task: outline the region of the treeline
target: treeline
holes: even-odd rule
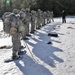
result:
[[[9,11],[11,11],[15,8],[19,9],[24,8],[30,8],[32,10],[36,10],[37,12],[37,9],[40,9],[44,11],[49,10],[54,12],[54,16],[60,16],[63,9],[64,10],[65,10],[68,16],[69,15],[75,15],[75,0],[0,0],[0,17],[4,12]],[[8,1],[10,2],[7,2]]]

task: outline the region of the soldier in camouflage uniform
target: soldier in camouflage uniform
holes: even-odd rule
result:
[[[50,23],[50,11],[47,11],[47,24]]]
[[[36,28],[39,29],[40,29],[40,28],[42,25],[42,11],[39,9],[38,8],[37,15],[37,24]]]
[[[47,23],[47,13],[45,11],[43,14],[44,21],[44,25],[48,24]]]
[[[42,12],[42,25],[43,27],[46,23],[45,22],[46,16],[45,12]]]
[[[13,46],[12,53],[12,59],[16,59],[20,57],[19,56],[23,53],[20,48],[21,46],[20,38],[20,34],[18,30],[19,28],[19,17],[18,17],[13,13],[12,13],[8,15],[7,16],[5,19],[4,24],[5,22],[4,27],[7,26],[6,30],[7,29],[8,29],[8,33],[12,36],[12,42]],[[6,32],[6,31],[5,30],[5,32]]]
[[[44,13],[41,9],[41,16],[40,14],[41,18],[41,26],[44,26],[44,17],[43,13]]]
[[[32,10],[31,13],[31,33],[34,33],[35,29],[36,25],[35,27],[36,23],[36,11]]]
[[[54,15],[52,10],[50,13],[50,21],[51,23],[51,19],[53,23],[54,21],[53,17]]]
[[[26,25],[25,23],[26,30],[26,34],[27,36],[31,36],[29,33],[30,30],[29,29],[30,25],[29,27],[31,19],[30,9],[28,8],[26,8]]]
[[[26,18],[26,14],[25,9],[21,9],[20,14],[19,12],[20,16],[19,23],[20,25],[19,30],[23,39],[23,40],[27,40],[28,39],[26,35],[26,25],[27,23]]]

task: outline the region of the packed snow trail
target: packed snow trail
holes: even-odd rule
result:
[[[37,30],[32,36],[33,37],[30,37],[28,41],[22,42],[24,41],[21,41],[24,46],[24,43],[27,44],[28,47],[26,47],[27,54],[25,55],[24,56],[22,60],[19,60],[8,63],[4,63],[4,60],[10,58],[12,53],[12,48],[6,49],[0,49],[0,75],[75,75],[75,41],[74,43],[75,39],[75,25],[74,21],[75,23],[74,17],[67,17],[67,23],[63,23],[62,25],[61,20],[61,18],[57,18],[53,19],[56,21],[53,23],[51,23],[41,28],[41,30]],[[2,32],[0,32],[0,33],[2,37],[1,39],[0,37],[0,46],[6,45],[10,46],[8,45],[12,46],[11,39],[11,35],[9,38],[8,35],[5,39],[2,35],[7,36]],[[48,33],[57,33],[59,37],[50,37],[49,38]],[[51,44],[47,44],[47,42],[48,42],[50,41],[53,43]],[[2,23],[0,20],[0,24],[2,28]],[[1,27],[0,29],[2,29]],[[32,53],[32,55],[30,54]],[[31,50],[31,53],[30,52]]]

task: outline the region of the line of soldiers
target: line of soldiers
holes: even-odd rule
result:
[[[49,23],[51,23],[51,19],[54,23],[53,16],[53,12],[47,11],[48,12],[43,12],[43,11],[39,9],[36,11],[32,10],[31,12],[29,8],[24,9],[23,7],[21,10],[15,9],[11,12],[7,12],[3,14],[2,18],[3,22],[3,26],[4,32],[11,35],[12,37],[13,48],[12,53],[12,59],[20,58],[19,57],[22,53],[23,55],[23,51],[21,51],[21,40],[20,42],[21,38],[21,36],[23,40],[27,40],[28,39],[27,36],[31,36],[30,33],[34,33],[36,29],[39,29],[43,26]]]

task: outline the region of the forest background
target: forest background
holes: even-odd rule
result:
[[[65,10],[68,16],[69,15],[75,15],[75,0],[0,0],[0,16],[1,16],[6,12],[12,12],[13,9],[19,9],[19,10],[23,8],[31,8],[29,9],[34,10],[38,11],[36,10],[41,9],[42,11],[46,11],[49,10],[54,12],[54,16],[61,16],[62,9],[63,10]]]

